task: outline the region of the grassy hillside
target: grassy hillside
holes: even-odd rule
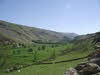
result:
[[[25,26],[16,24],[3,21],[0,21],[0,33],[5,35],[10,38],[18,42],[27,43],[32,43],[32,40],[38,40],[49,41],[53,42],[51,41],[57,41],[67,39],[69,40],[78,35],[74,34],[70,33],[72,34],[68,33],[70,34],[65,34],[61,33],[48,30],[41,29],[32,27]]]
[[[26,74],[34,75],[32,74],[37,75],[61,75],[65,72],[67,68],[72,67],[74,67],[79,63],[84,61],[84,59],[74,61],[58,63],[59,64],[53,64],[56,62],[68,60],[84,57],[88,56],[88,54],[89,54],[93,51],[94,45],[93,41],[97,39],[98,37],[99,39],[99,35],[96,32],[95,36],[92,36],[87,39],[86,38],[84,39],[76,40],[78,41],[74,40],[72,43],[66,44],[33,44],[29,45],[29,44],[24,47],[23,46],[20,48],[15,47],[11,47],[10,45],[5,48],[6,51],[5,52],[1,52],[3,53],[7,52],[7,55],[9,56],[2,57],[1,62],[2,72],[5,72],[6,69],[11,69],[11,68],[15,69],[15,71],[8,73],[1,73],[1,75],[14,75],[12,74],[19,75],[28,75]],[[20,71],[19,73],[17,68],[20,66],[26,66],[25,68],[21,68],[21,73]],[[41,63],[53,63],[51,64],[39,64]],[[30,65],[32,66],[27,66]],[[3,64],[5,65],[2,65]],[[31,65],[32,64],[34,65]]]

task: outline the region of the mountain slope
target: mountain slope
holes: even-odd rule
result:
[[[14,40],[14,41],[26,43],[31,43],[33,39],[34,40],[42,40],[57,41],[62,40],[67,39],[65,38],[71,39],[76,36],[78,35],[74,34],[76,35],[70,34],[72,35],[70,38],[69,34],[65,34],[61,33],[48,30],[40,29],[38,28],[25,26],[11,23],[3,21],[0,21],[0,33]]]
[[[84,38],[80,37],[80,39],[84,40],[89,39],[87,40],[91,39],[93,46],[92,45],[93,49],[89,49],[92,50],[92,53],[89,54],[87,58],[87,60],[84,60],[86,61],[79,64],[76,66],[75,67],[75,68],[70,69],[64,74],[67,75],[71,75],[71,72],[73,72],[73,75],[100,75],[100,32],[99,32],[92,34],[88,35],[84,35]]]

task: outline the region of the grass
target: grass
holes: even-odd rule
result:
[[[84,59],[82,59],[80,60],[68,62],[66,62],[55,64],[47,64],[35,65],[25,68],[21,69],[21,72],[16,71],[9,73],[1,73],[0,75],[29,75],[27,74],[32,75],[63,75],[66,70],[71,67],[75,67],[78,63],[84,62]],[[51,62],[54,62],[66,60],[73,59],[81,57],[86,56],[93,51],[90,50],[82,53],[72,52],[66,55],[57,57],[54,61]]]
[[[32,45],[25,48],[24,47],[20,48],[18,48],[12,47],[12,48],[8,46],[7,49],[8,52],[6,52],[8,56],[7,59],[5,66],[1,70],[5,71],[8,67],[9,69],[16,66],[18,67],[20,65],[24,65],[36,63],[38,61],[42,61],[42,63],[44,62],[49,63],[47,62],[51,62],[54,64],[46,64],[34,65],[24,68],[21,69],[21,72],[15,71],[14,71],[10,73],[0,73],[0,75],[29,75],[27,74],[32,75],[63,75],[63,74],[66,70],[67,69],[71,67],[75,67],[78,63],[85,61],[82,59],[78,60],[69,62],[66,62],[55,64],[52,62],[57,62],[61,61],[74,59],[84,57],[91,53],[93,49],[92,47],[93,47],[91,43],[92,42],[86,41],[82,41],[84,42],[81,42],[77,44],[69,44],[63,45],[61,44],[57,45],[53,45],[53,46],[50,44],[32,44]],[[3,52],[1,53],[5,53],[6,50],[2,50]],[[5,61],[3,60],[2,59],[1,64]],[[35,62],[34,60],[35,58]],[[46,61],[43,61],[44,60]]]
[[[74,52],[74,51],[70,53],[63,56],[60,56],[58,57],[54,60],[55,62],[67,60],[78,58],[85,57],[86,56],[92,52],[92,50],[87,51],[82,53],[78,52],[80,53],[76,52]]]
[[[78,63],[85,61],[81,59],[81,60],[74,61],[70,62],[61,63],[57,64],[53,64],[43,65],[35,65],[22,69],[21,68],[21,72],[16,71],[9,73],[1,73],[0,75],[63,75],[64,73],[64,71],[65,73],[67,69],[71,67],[75,67]]]
[[[39,61],[51,59],[51,57],[53,53],[54,49],[56,52],[55,54],[58,56],[61,52],[59,51],[64,50],[68,47],[65,45],[56,45],[58,46],[54,45],[56,47],[50,47],[53,45],[45,45],[45,48],[43,51],[42,46],[44,46],[44,45],[39,44],[35,44],[34,48],[33,45],[31,47],[23,48],[13,48],[12,46],[12,48],[8,46],[6,47],[5,45],[5,48],[0,49],[0,54],[4,55],[0,57],[1,61],[0,59],[0,65],[3,64],[5,58],[6,62],[7,63],[3,66],[0,66],[0,71],[2,69],[6,70],[8,68],[12,68],[10,67],[16,66],[16,64],[20,65],[24,65],[36,63],[34,61],[35,56],[33,55],[36,55],[37,61]],[[32,50],[32,52],[27,51],[31,48]],[[39,46],[41,48],[42,49],[38,50]],[[35,53],[36,51],[37,53],[38,54]],[[3,56],[6,55],[6,57]]]

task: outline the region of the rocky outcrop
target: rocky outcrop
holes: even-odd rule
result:
[[[66,71],[64,75],[79,75],[76,69],[72,68],[70,68],[67,72]]]
[[[79,64],[74,68],[68,70],[65,74],[66,75],[100,75],[100,45],[96,45],[95,48],[94,52],[91,53],[88,57],[88,58],[87,62],[84,62]]]
[[[78,71],[79,75],[90,75],[100,72],[100,68],[99,65],[98,65],[94,63],[86,63],[84,64],[79,64],[75,69]]]

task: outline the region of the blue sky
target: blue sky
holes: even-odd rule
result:
[[[52,30],[60,32],[73,32],[78,34],[82,34],[93,33],[99,31],[100,31],[100,0],[0,0],[0,20],[4,20],[6,21],[15,23],[29,26],[41,28],[46,29]]]

